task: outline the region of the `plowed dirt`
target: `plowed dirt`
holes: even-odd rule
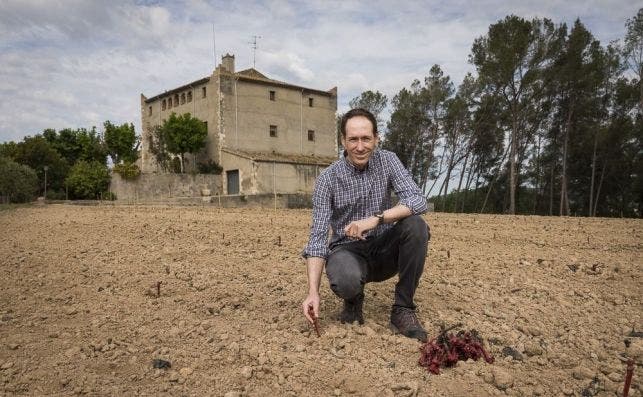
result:
[[[433,337],[442,325],[464,324],[462,328],[479,330],[496,363],[463,362],[434,376],[418,365],[420,343],[391,333],[388,318],[395,280],[366,285],[365,325],[340,325],[336,319],[342,304],[322,281],[321,338],[306,323],[299,307],[306,294],[305,268],[299,255],[307,240],[311,214],[309,210],[224,209],[205,207],[51,205],[0,211],[0,395],[37,395],[316,396],[343,395],[398,396],[615,396],[622,392],[626,366],[618,356],[631,356],[641,363],[643,319],[643,220],[509,216],[426,214],[432,235],[425,271],[416,296],[420,317]],[[641,396],[641,366],[637,367],[629,396]],[[168,360],[171,368],[153,368],[154,359]]]

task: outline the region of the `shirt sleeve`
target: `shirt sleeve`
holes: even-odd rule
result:
[[[332,212],[332,202],[331,185],[330,181],[326,175],[322,173],[316,181],[312,199],[313,203],[313,209],[312,222],[309,240],[307,245],[303,252],[303,257],[320,257],[326,259],[329,253],[328,244],[328,234]]]
[[[388,160],[391,171],[391,179],[394,190],[399,199],[399,204],[403,204],[410,209],[413,215],[421,214],[427,212],[427,204],[426,199],[418,186],[412,178],[409,172],[403,165],[395,153],[389,152]]]

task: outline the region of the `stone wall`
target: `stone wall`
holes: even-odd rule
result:
[[[196,198],[210,195],[215,196],[222,192],[222,180],[221,175],[203,174],[141,174],[136,180],[132,181],[125,180],[116,173],[112,173],[110,191],[116,195],[117,200],[122,201],[160,201],[188,197]],[[209,194],[205,190],[209,190]]]

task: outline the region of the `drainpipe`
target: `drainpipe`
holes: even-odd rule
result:
[[[303,154],[303,103],[304,91],[302,88],[301,92],[300,105],[300,153]]]
[[[237,83],[237,79],[235,76],[234,80],[235,98],[235,148],[237,149],[239,148],[238,139],[238,100]]]

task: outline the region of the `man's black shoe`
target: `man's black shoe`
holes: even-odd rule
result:
[[[414,310],[405,307],[397,306],[393,306],[391,313],[391,329],[400,333],[407,337],[416,339],[422,342],[426,342],[427,338],[427,333],[419,321]]]
[[[364,324],[363,313],[363,306],[364,294],[361,292],[358,296],[350,300],[344,300],[344,307],[340,315],[340,323],[352,323],[356,320],[360,325]]]

